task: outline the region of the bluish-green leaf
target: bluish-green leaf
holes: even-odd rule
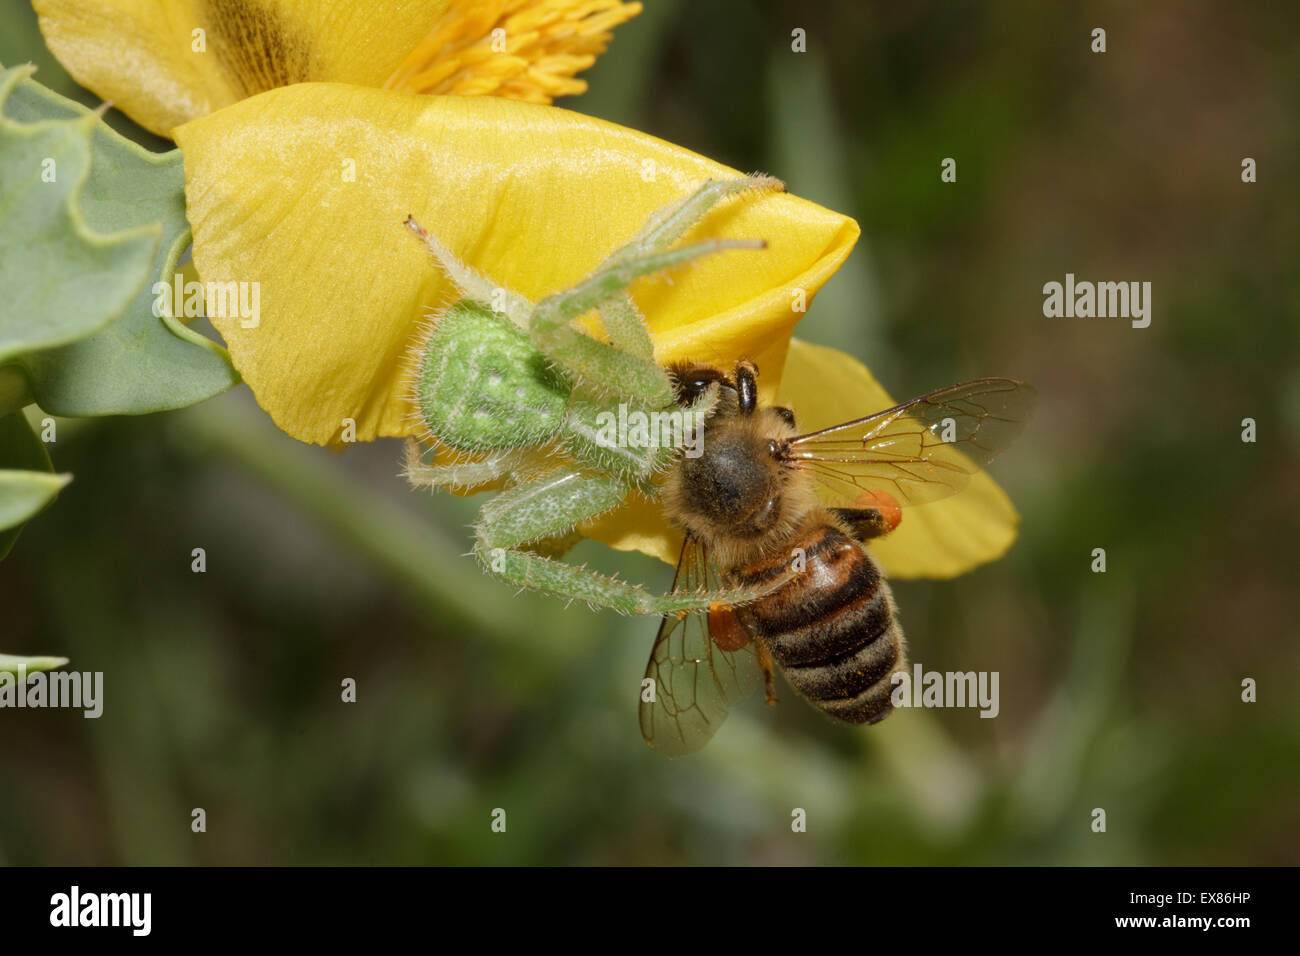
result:
[[[2,470],[0,474],[0,530],[7,530],[21,524],[44,508],[70,479],[71,475],[60,475],[43,472],[12,470]]]
[[[0,672],[8,672],[16,675],[21,670],[27,674],[59,668],[67,664],[69,659],[62,657],[43,656],[35,657],[23,657],[4,654],[0,654]]]
[[[28,353],[81,339],[103,328],[119,316],[145,284],[161,238],[161,223],[145,224],[109,236],[88,228],[76,200],[90,174],[92,130],[97,117],[89,115],[81,119],[20,124],[0,117],[0,289],[0,365]],[[0,104],[23,76],[22,67],[0,73]]]
[[[71,476],[52,475],[52,467],[44,445],[32,431],[21,412],[0,417],[0,560],[5,557],[17,539],[21,524],[45,507]]]
[[[93,121],[91,171],[77,202],[89,227],[109,234],[156,224],[161,239],[144,282],[118,318],[96,334],[64,346],[24,356],[18,361],[27,373],[35,400],[48,412],[69,416],[147,413],[190,405],[222,392],[239,380],[223,347],[188,329],[169,314],[155,316],[153,285],[157,280],[170,283],[178,260],[190,240],[184,200],[184,173],[179,151],[153,154],[119,135],[82,106],[49,91],[27,77],[16,82],[0,110],[10,123],[37,124],[55,119]]]
[[[18,537],[22,524],[47,505],[72,476],[52,474],[50,461],[44,445],[34,433],[22,413],[18,412],[0,417],[0,561],[9,553]],[[60,667],[68,661],[64,657],[17,657],[0,653],[0,671],[18,672],[20,667],[29,673]]]

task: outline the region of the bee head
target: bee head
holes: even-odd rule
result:
[[[785,533],[809,506],[810,495],[801,483],[799,472],[787,463],[782,451],[795,432],[792,412],[786,408],[759,404],[756,385],[757,369],[749,360],[739,361],[731,378],[708,366],[680,365],[670,369],[679,403],[691,404],[715,384],[721,388],[720,400],[701,433],[698,452],[680,457],[664,483],[664,499],[667,513],[678,527],[732,554],[749,553]]]
[[[695,403],[714,383],[718,383],[725,391],[734,392],[736,388],[721,371],[711,367],[684,363],[670,366],[668,370],[673,385],[675,402],[680,406],[689,406]]]

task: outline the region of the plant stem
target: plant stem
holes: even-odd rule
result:
[[[221,457],[236,461],[267,486],[304,509],[317,521],[391,574],[439,619],[447,632],[478,636],[513,645],[537,645],[535,626],[520,628],[517,615],[508,613],[510,601],[503,601],[500,586],[483,575],[462,553],[467,549],[430,523],[413,521],[408,513],[345,474],[325,453],[296,442],[233,401],[219,398],[184,412],[183,427]]]
[[[0,417],[4,417],[22,409],[33,400],[26,377],[17,367],[11,366],[0,367]]]

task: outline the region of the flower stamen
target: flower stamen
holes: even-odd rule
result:
[[[384,88],[422,94],[491,95],[543,104],[550,104],[555,97],[583,93],[588,85],[575,75],[591,66],[612,38],[611,30],[641,12],[642,3],[617,0],[492,0],[488,2],[452,2],[429,34],[416,46],[384,84]]]

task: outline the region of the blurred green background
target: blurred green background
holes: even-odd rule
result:
[[[806,316],[801,336],[857,354],[898,398],[973,376],[1014,375],[1038,384],[1041,404],[1029,431],[993,470],[1022,512],[1021,538],[1006,559],[954,581],[895,584],[914,658],[932,669],[1000,671],[1001,715],[985,721],[974,710],[902,711],[864,731],[834,725],[785,691],[781,707],[742,709],[699,756],[671,761],[646,749],[636,727],[637,690],[656,624],[519,594],[480,575],[466,553],[477,501],[409,492],[398,477],[400,446],[386,441],[335,455],[278,434],[243,387],[192,410],[143,418],[61,424],[53,461],[76,479],[0,567],[0,650],[68,654],[77,670],[105,671],[105,716],[96,722],[69,711],[0,711],[0,861],[11,863],[449,863],[1292,864],[1300,861],[1300,657],[1297,644],[1300,439],[1298,144],[1300,9],[1288,4],[1157,3],[649,3],[589,74],[591,93],[561,104],[642,129],[742,169],[779,174],[795,192],[858,218],[864,238]],[[1146,331],[1119,320],[1044,319],[1041,286],[1065,276],[1153,282],[1154,319]],[[44,49],[26,3],[0,2],[0,62],[36,61],[46,85],[73,89]],[[671,568],[587,543],[573,557],[666,589]],[[339,703],[342,678],[358,680],[359,702]],[[190,833],[192,807],[207,810],[208,833]],[[1242,678],[1258,680],[1259,702],[1240,702]],[[1240,182],[1244,156],[1257,159],[1259,183]],[[1108,53],[1089,52],[1095,26],[1108,30]],[[1242,418],[1258,420],[1258,443],[1241,443]],[[1094,547],[1107,549],[1108,573],[1089,572]],[[207,549],[207,573],[190,573],[192,548]],[[939,163],[957,159],[957,183],[940,183]],[[791,833],[792,808],[808,811],[807,834]],[[507,834],[489,831],[495,807],[508,810]],[[807,30],[807,53],[790,52],[793,28]],[[1090,831],[1094,807],[1107,810],[1107,833]]]

